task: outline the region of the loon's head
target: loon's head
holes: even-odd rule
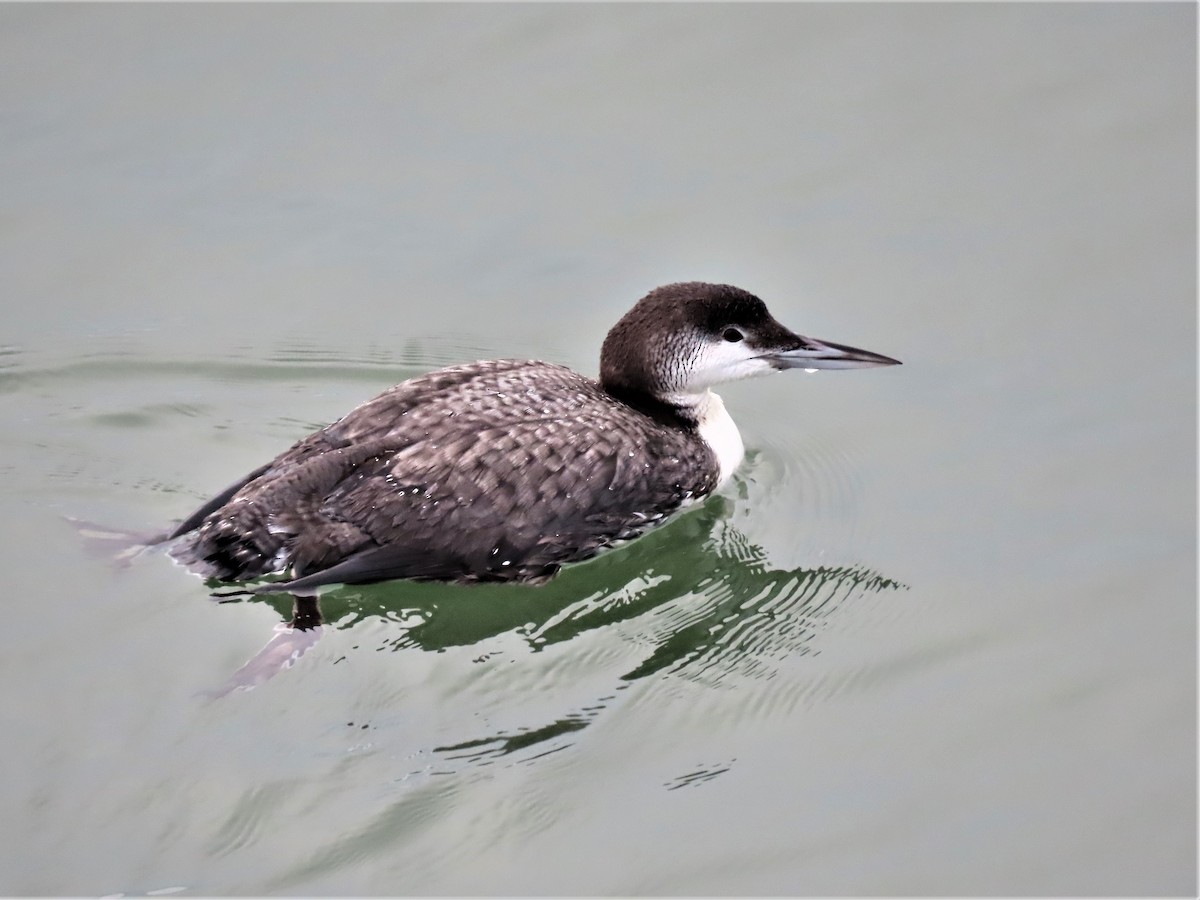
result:
[[[822,369],[856,368],[900,364],[898,360],[859,349],[797,335],[775,320],[760,298],[734,286],[691,282],[661,286],[643,297],[608,333],[601,351],[600,383],[613,394],[639,394],[663,400],[704,393],[714,385],[791,368]]]

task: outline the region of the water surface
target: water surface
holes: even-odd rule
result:
[[[1183,4],[84,6],[0,6],[0,280],[5,286],[0,346],[0,521],[7,575],[0,891],[24,894],[1194,894],[1196,890],[1196,176],[1195,7]],[[290,600],[214,603],[205,585],[155,553],[121,567],[91,553],[64,515],[127,529],[159,529],[300,437],[396,381],[442,365],[491,356],[537,356],[594,374],[602,334],[649,287],[685,278],[731,282],[756,292],[795,330],[902,358],[899,369],[783,375],[721,391],[749,446],[747,465],[723,493],[657,532],[535,588],[387,584],[323,596],[320,638],[288,668],[244,691],[237,675],[291,617]]]

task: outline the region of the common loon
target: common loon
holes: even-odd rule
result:
[[[618,541],[629,539],[723,484],[743,459],[743,442],[713,385],[790,368],[827,369],[895,365],[896,359],[795,334],[773,319],[760,298],[730,285],[689,282],[658,287],[641,299],[609,332],[602,346],[599,381],[546,362],[505,359],[452,366],[400,383],[306,438],[203,504],[170,534],[172,556],[202,576],[236,582],[283,574],[287,579],[259,585],[252,592],[314,593],[321,586],[395,579],[541,582],[554,575],[563,564],[583,560]]]

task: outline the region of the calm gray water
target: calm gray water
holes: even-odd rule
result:
[[[1196,7],[1190,4],[832,5],[6,5],[0,6],[0,515],[6,571],[0,790],[0,891],[12,894],[1192,894],[1196,893]],[[444,364],[498,355],[544,357],[594,374],[603,333],[649,287],[689,278],[731,282],[756,292],[795,330],[902,358],[899,369],[785,375],[723,390],[751,454],[723,495],[642,540],[567,572],[546,588],[384,585],[327,594],[321,638],[290,667],[250,689],[220,694],[290,615],[286,602],[213,603],[203,583],[155,553],[120,568],[92,552],[64,515],[129,529],[158,529],[300,437],[394,382]]]

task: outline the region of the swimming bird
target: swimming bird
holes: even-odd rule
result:
[[[731,285],[691,282],[666,285],[649,292],[610,330],[602,346],[598,381],[559,365],[507,358],[447,367],[396,385],[296,444],[203,504],[170,534],[172,556],[200,575],[234,583],[281,574],[285,579],[259,585],[251,591],[309,594],[324,586],[408,579],[460,582],[502,581],[543,582],[565,564],[581,561],[620,541],[628,540],[725,484],[744,457],[742,437],[713,386],[793,368],[832,369],[896,365],[894,358],[793,333],[775,320],[759,297]]]

